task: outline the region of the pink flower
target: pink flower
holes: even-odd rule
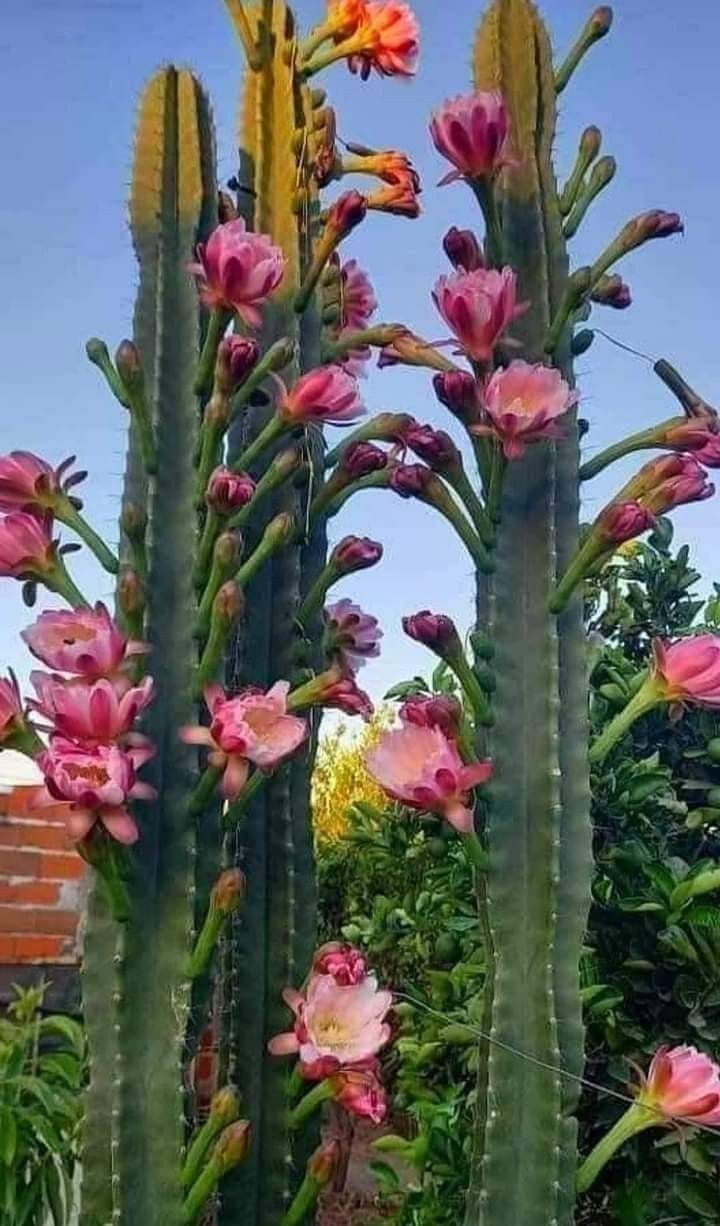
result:
[[[316,1066],[322,1061],[325,1076],[331,1071],[372,1059],[389,1040],[391,1032],[389,1024],[384,1020],[392,1005],[391,992],[379,990],[376,977],[372,973],[355,985],[339,986],[331,975],[313,974],[310,979],[305,996],[292,989],[286,989],[282,996],[295,1015],[295,1026],[292,1032],[276,1036],[269,1043],[270,1054],[279,1055],[298,1053],[302,1066]]]
[[[307,726],[304,720],[287,713],[288,682],[278,681],[266,694],[249,690],[229,699],[220,685],[209,685],[205,691],[205,700],[212,718],[210,727],[201,726],[181,728],[180,736],[184,743],[207,746],[211,751],[207,759],[211,765],[224,771],[220,790],[227,799],[235,800],[245,784],[250,762],[263,771],[272,771],[297,750],[307,736]]]
[[[343,40],[355,34],[366,13],[368,0],[328,0],[328,22],[333,28],[335,40]]]
[[[327,214],[326,231],[335,236],[337,242],[344,238],[364,220],[367,212],[367,202],[365,197],[354,188],[337,198],[329,208]]]
[[[645,1082],[638,1098],[639,1103],[653,1108],[669,1119],[690,1120],[697,1124],[711,1126],[720,1125],[720,1069],[714,1061],[693,1047],[681,1046],[671,1049],[662,1046],[654,1056]]]
[[[713,708],[720,708],[720,635],[704,634],[668,643],[656,640],[653,645],[655,679],[661,683],[663,700],[679,703],[692,703]]]
[[[314,974],[331,976],[339,986],[355,985],[363,981],[368,973],[366,960],[362,952],[354,946],[340,942],[329,942],[322,946],[314,956],[312,969]]]
[[[389,1111],[388,1095],[375,1069],[348,1068],[340,1071],[332,1076],[333,1100],[351,1114],[361,1118],[366,1118],[376,1125],[380,1125],[385,1122]]]
[[[318,704],[329,709],[337,709],[350,716],[359,716],[366,721],[370,719],[374,713],[374,706],[368,694],[359,688],[352,677],[344,677],[325,684]]]
[[[36,671],[31,674],[31,681],[39,698],[30,702],[32,708],[51,722],[54,731],[64,737],[87,744],[109,743],[128,735],[138,717],[152,700],[154,687],[152,677],[147,677],[137,686],[117,685],[107,678],[95,680],[65,680],[57,676]]]
[[[694,452],[695,458],[706,467],[711,468],[720,468],[720,435],[711,435],[702,448]]]
[[[285,269],[285,258],[281,249],[273,244],[268,236],[247,231],[244,220],[240,218],[218,225],[205,244],[199,244],[197,248],[198,263],[190,265],[190,271],[200,280],[201,298],[206,306],[236,312],[249,327],[260,327],[262,320],[260,307],[281,283]]]
[[[512,322],[527,309],[527,304],[517,302],[517,276],[511,268],[506,267],[501,270],[478,268],[471,272],[460,271],[438,278],[432,295],[439,312],[456,337],[463,352],[470,358],[479,362],[490,362],[497,342]]]
[[[33,514],[17,510],[0,518],[0,577],[12,577],[20,579],[40,577],[54,568],[56,555],[56,546],[51,537],[52,519],[50,515],[40,518]]]
[[[643,505],[655,515],[662,515],[676,507],[712,497],[716,491],[714,485],[708,481],[707,474],[694,455],[682,454],[651,461],[645,465],[638,476],[638,481],[643,482],[645,487],[640,496]]]
[[[425,696],[419,695],[409,698],[400,708],[399,715],[402,722],[418,727],[439,728],[448,739],[456,739],[462,716],[462,707],[457,698],[444,695],[433,695]]]
[[[90,679],[106,676],[114,678],[131,658],[148,650],[147,644],[128,640],[111,617],[106,607],[99,602],[93,610],[83,609],[72,611],[44,612],[21,635],[31,652],[49,668],[62,672],[74,674]]]
[[[9,738],[23,726],[23,706],[18,684],[12,673],[8,679],[0,678],[0,746],[7,742]]]
[[[364,538],[351,535],[342,539],[333,549],[329,561],[336,569],[339,575],[345,575],[374,566],[380,561],[383,555],[383,548],[381,544],[369,538]]]
[[[137,780],[137,771],[154,753],[153,747],[146,746],[123,749],[116,746],[100,745],[93,748],[81,747],[62,737],[53,737],[48,749],[38,756],[37,763],[45,778],[45,789],[38,794],[35,803],[39,806],[64,802],[68,805],[67,822],[71,837],[79,842],[88,835],[96,822],[100,822],[115,840],[128,844],[134,843],[139,835],[136,823],[126,807],[130,799],[152,799],[156,794],[153,788]]]
[[[415,74],[419,52],[419,23],[409,5],[398,0],[368,0],[359,25],[353,36],[353,44],[360,47],[349,58],[348,65],[351,71],[360,74],[364,81],[368,78],[372,70],[383,76],[411,76]]]
[[[356,379],[340,365],[331,365],[317,368],[300,377],[289,392],[285,391],[281,399],[280,410],[288,424],[301,425],[311,422],[343,425],[354,421],[365,414],[366,410],[360,398]]]
[[[502,442],[507,459],[516,459],[524,454],[527,444],[543,439],[559,437],[555,420],[577,404],[578,394],[570,388],[558,371],[540,364],[533,365],[521,360],[515,360],[506,368],[497,370],[486,384],[483,393],[483,407],[491,425],[471,426],[471,432],[478,435],[489,434],[497,436]]]
[[[356,259],[351,259],[344,263],[341,270],[341,304],[343,328],[350,330],[362,329],[366,326],[377,309],[378,304],[371,281]]]
[[[437,727],[420,727],[406,723],[402,728],[385,733],[375,747],[366,754],[366,762],[369,772],[390,797],[414,809],[435,813],[444,817],[462,834],[472,834],[474,827],[473,812],[468,806],[469,794],[477,785],[486,782],[493,771],[489,761],[464,764],[454,743]]]
[[[380,656],[379,640],[384,636],[376,618],[364,613],[360,607],[347,598],[344,598],[327,607],[325,611],[327,624],[326,643],[329,654],[337,657],[344,672],[352,676],[364,665],[367,659]]]
[[[596,522],[596,529],[609,544],[618,545],[633,539],[655,526],[657,519],[639,502],[627,501],[611,504],[602,511]]]
[[[430,133],[436,149],[456,168],[441,180],[441,186],[464,176],[473,179],[491,178],[515,162],[510,149],[510,122],[507,109],[499,91],[479,91],[470,95],[457,97],[448,101],[431,116]]]
[[[61,492],[60,477],[62,470],[70,464],[72,460],[67,461],[57,471],[44,460],[30,452],[18,450],[0,458],[0,512],[41,510],[50,509],[57,494]]]
[[[229,516],[249,503],[255,493],[255,482],[252,477],[245,473],[238,473],[223,465],[215,469],[210,477],[206,493],[207,504],[220,516]]]
[[[443,240],[443,248],[448,258],[455,269],[469,273],[485,267],[485,261],[483,253],[477,238],[473,231],[452,226],[447,232]]]

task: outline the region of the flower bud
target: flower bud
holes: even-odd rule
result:
[[[400,464],[395,467],[391,473],[389,483],[390,487],[403,498],[422,497],[427,491],[428,485],[433,475],[430,468],[422,464]]]
[[[255,493],[255,481],[247,473],[237,473],[224,466],[219,466],[211,475],[206,492],[206,501],[208,506],[220,516],[229,516],[249,503]]]
[[[598,156],[602,143],[602,134],[599,128],[593,125],[589,125],[583,132],[580,143],[580,149],[584,159],[588,165],[592,161]]]
[[[242,615],[245,605],[244,595],[237,583],[228,580],[219,590],[213,603],[213,619],[228,627],[232,625],[238,617]]]
[[[280,480],[284,480],[296,472],[300,465],[302,459],[300,451],[296,447],[291,447],[283,450],[276,455],[269,466]]]
[[[231,869],[225,871],[221,874],[212,890],[211,899],[211,908],[225,916],[229,916],[238,909],[244,899],[246,890],[246,879],[244,873],[238,869]]]
[[[477,422],[480,416],[480,405],[477,382],[473,376],[461,370],[438,373],[433,377],[433,384],[438,400],[463,423],[467,425]]]
[[[342,454],[340,466],[348,475],[351,479],[356,480],[375,472],[383,469],[387,466],[388,458],[386,453],[380,448],[370,442],[357,442],[349,446]]]
[[[120,519],[121,528],[130,542],[143,542],[145,535],[148,521],[146,511],[136,504],[128,503],[123,508]]]
[[[216,1092],[211,1102],[210,1109],[210,1116],[226,1125],[233,1123],[239,1117],[240,1103],[240,1096],[237,1090],[231,1086],[225,1086]]]
[[[445,431],[435,429],[430,426],[416,423],[410,427],[405,436],[407,444],[417,456],[437,473],[447,473],[460,467],[462,463],[460,453],[454,442]]]
[[[415,641],[420,643],[440,655],[445,655],[448,651],[461,649],[461,642],[455,624],[449,616],[441,614],[433,614],[427,609],[402,618],[402,624],[404,632]]]
[[[229,1125],[221,1134],[213,1150],[212,1161],[216,1163],[221,1173],[224,1174],[242,1162],[247,1155],[249,1149],[251,1133],[250,1123],[246,1120],[238,1120]]]
[[[131,618],[143,613],[146,607],[146,598],[144,586],[140,578],[136,572],[130,569],[124,569],[119,576],[118,585],[118,603],[126,617]]]
[[[684,225],[679,214],[660,210],[651,210],[637,217],[626,226],[623,232],[625,238],[632,241],[632,247],[637,246],[646,241],[657,238],[661,238],[684,232]]]
[[[656,522],[655,517],[647,508],[636,502],[622,502],[611,504],[602,511],[596,522],[595,531],[609,544],[618,545],[630,540],[653,528]]]
[[[141,390],[144,386],[144,376],[139,351],[135,344],[128,340],[124,340],[119,346],[115,354],[115,365],[120,376],[129,390]]]
[[[218,193],[218,220],[221,225],[237,219],[239,215],[234,199],[230,194],[221,190]]]
[[[408,699],[402,706],[399,713],[402,722],[420,727],[437,727],[450,739],[457,737],[462,717],[462,706],[458,699],[449,695],[419,695]]]
[[[333,1178],[339,1164],[341,1151],[339,1140],[331,1139],[322,1144],[311,1157],[307,1166],[307,1173],[320,1188],[327,1186]]]
[[[350,535],[341,540],[334,548],[330,556],[330,562],[340,574],[346,575],[373,566],[379,562],[383,555],[383,548],[381,544],[369,538]]]
[[[608,33],[612,26],[614,18],[613,10],[611,6],[604,5],[598,7],[593,13],[589,19],[589,23],[597,38],[602,37]]]
[[[224,397],[230,396],[247,377],[260,358],[260,347],[256,341],[239,335],[232,335],[224,338],[218,348],[214,376],[214,390]]]
[[[274,517],[267,526],[263,535],[263,540],[272,546],[280,547],[290,542],[295,532],[295,522],[292,515],[284,512]]]
[[[485,261],[483,253],[477,238],[473,231],[466,229],[459,229],[453,225],[448,231],[443,240],[443,249],[454,268],[467,272],[471,272],[485,267]]]
[[[346,236],[364,220],[367,212],[367,199],[355,189],[343,194],[331,205],[327,215],[327,229],[333,232],[340,239]]]
[[[591,296],[594,302],[617,309],[626,309],[632,304],[632,297],[630,288],[618,274],[607,274],[602,277],[593,290]]]
[[[232,531],[227,531],[220,534],[215,543],[213,554],[215,562],[224,570],[232,569],[238,563],[242,547],[242,538],[239,533]]]

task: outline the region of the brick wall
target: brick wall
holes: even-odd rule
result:
[[[5,972],[0,979],[12,982],[12,969],[26,967],[47,968],[47,980],[66,981],[68,971],[79,964],[82,929],[81,918],[85,901],[85,866],[68,839],[63,820],[56,809],[32,809],[31,800],[35,788],[20,785],[0,794],[0,970]],[[15,981],[28,981],[41,976],[15,974]]]

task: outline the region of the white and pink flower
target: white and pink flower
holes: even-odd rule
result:
[[[55,671],[77,675],[89,679],[104,677],[118,678],[126,664],[138,655],[148,651],[147,644],[130,640],[123,634],[103,604],[99,603],[92,609],[80,609],[72,611],[50,611],[42,613],[32,625],[22,632],[21,636],[32,653],[45,665]]]
[[[284,1000],[296,1016],[293,1031],[274,1037],[269,1044],[269,1051],[275,1055],[298,1054],[302,1066],[311,1068],[316,1076],[324,1077],[337,1070],[373,1059],[390,1038],[390,1026],[385,1019],[392,1005],[392,993],[379,989],[375,975],[367,975],[359,983],[346,986],[339,985],[332,975],[313,974],[310,979],[305,995],[293,989],[285,989]]]
[[[283,385],[279,408],[280,413],[289,425],[304,425],[310,422],[341,425],[353,422],[367,412],[360,397],[357,382],[354,376],[340,365],[329,365],[311,370],[297,380],[289,392]]]
[[[455,168],[441,180],[441,186],[463,177],[471,179],[492,179],[505,168],[515,163],[510,144],[510,118],[501,93],[497,91],[479,91],[446,101],[431,117],[430,134],[436,148]]]
[[[52,518],[49,514],[41,518],[25,511],[14,511],[0,518],[0,577],[10,577],[21,579],[40,577],[52,571],[56,564],[56,545],[52,538]]]
[[[114,745],[83,747],[58,735],[52,739],[47,750],[38,755],[37,764],[44,776],[45,787],[36,794],[35,805],[39,807],[61,803],[67,804],[66,823],[73,841],[79,842],[86,838],[97,823],[101,824],[112,838],[124,844],[133,844],[139,836],[137,825],[127,806],[129,801],[136,799],[151,800],[157,795],[151,786],[138,780],[137,773],[140,767],[153,756],[154,750],[147,744],[124,749]]]
[[[30,702],[30,707],[50,722],[51,729],[62,736],[88,745],[106,743],[122,739],[130,733],[136,720],[152,700],[154,687],[152,677],[145,677],[136,687],[124,681],[117,683],[107,678],[92,680],[79,679],[67,680],[55,675],[36,671],[31,674],[31,680],[38,697]]]
[[[439,277],[432,295],[439,313],[450,328],[466,356],[477,362],[490,362],[495,347],[503,334],[514,320],[527,310],[527,304],[517,301],[517,275],[509,266],[499,270],[480,267],[468,272],[461,270]]]
[[[0,747],[6,742],[24,726],[24,714],[21,694],[15,677],[11,674],[8,678],[0,678]]]
[[[345,673],[352,676],[371,658],[380,656],[380,639],[384,636],[377,619],[366,613],[356,604],[346,597],[326,607],[326,639],[329,654],[336,657]]]
[[[720,708],[720,635],[703,634],[667,643],[657,640],[653,644],[654,664],[653,675],[661,687],[663,699],[672,703],[693,704],[716,709]]]
[[[533,365],[521,360],[514,360],[508,367],[497,370],[485,385],[482,394],[482,405],[487,423],[469,427],[473,434],[496,436],[502,443],[505,456],[511,460],[522,457],[528,444],[541,440],[561,437],[557,421],[577,403],[578,393],[571,389],[558,370],[539,364]]]
[[[642,1105],[651,1107],[669,1120],[691,1121],[700,1125],[720,1126],[720,1067],[709,1057],[692,1046],[680,1046],[675,1048],[662,1047],[656,1052],[638,1098]]]
[[[417,810],[431,812],[442,816],[462,834],[472,834],[474,826],[470,795],[474,788],[488,780],[493,772],[489,760],[465,765],[456,746],[438,726],[427,727],[406,723],[400,728],[384,733],[377,745],[366,754],[366,765],[371,775],[391,798]]]

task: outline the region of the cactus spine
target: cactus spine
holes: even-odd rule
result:
[[[508,467],[501,510],[495,575],[478,577],[479,624],[495,643],[498,682],[488,748],[495,762],[495,779],[486,830],[491,861],[486,897],[481,898],[490,946],[485,1030],[495,1039],[482,1052],[478,1122],[466,1221],[469,1226],[568,1226],[573,1221],[577,1094],[574,1085],[551,1070],[561,1067],[577,1075],[584,1064],[578,974],[579,957],[588,906],[591,869],[584,649],[581,601],[578,597],[558,620],[547,613],[550,590],[576,548],[578,529],[578,438],[575,426],[562,443],[529,449],[524,458]],[[530,0],[496,0],[484,19],[475,47],[474,70],[477,89],[501,89],[511,115],[517,165],[506,174],[499,196],[503,261],[519,272],[520,296],[533,304],[514,329],[528,362],[545,361],[545,340],[568,284],[568,264],[552,161],[556,114],[556,94],[549,39]],[[555,351],[555,362],[572,381],[569,329]],[[539,1063],[524,1061],[499,1044],[506,1044]]]

